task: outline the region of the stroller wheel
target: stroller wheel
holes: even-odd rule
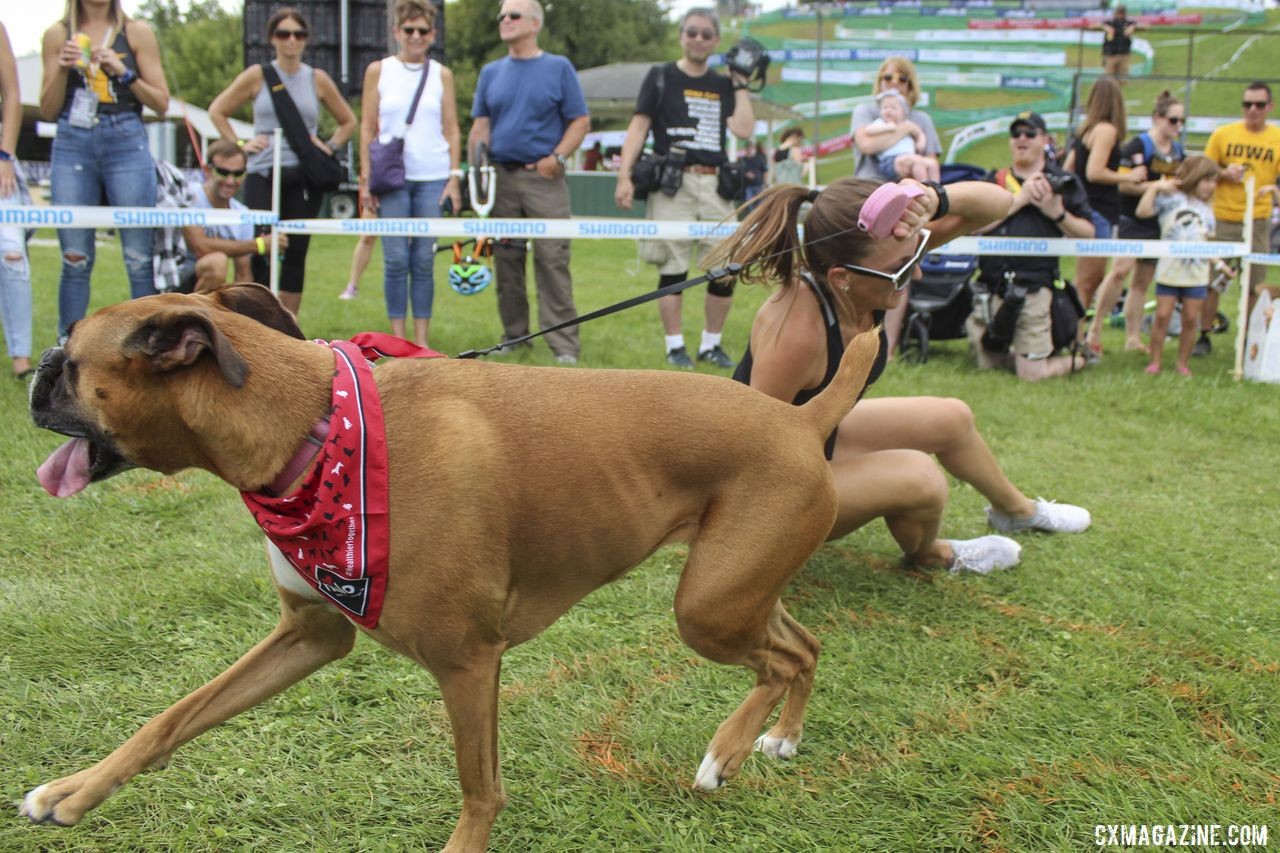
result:
[[[904,328],[899,346],[899,353],[904,362],[914,364],[923,364],[928,360],[929,338],[929,325],[927,317],[918,313],[914,313],[909,316]]]
[[[1215,334],[1221,334],[1227,332],[1230,327],[1230,321],[1224,313],[1219,311],[1215,315],[1210,328],[1211,332]]]

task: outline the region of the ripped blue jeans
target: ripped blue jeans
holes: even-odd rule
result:
[[[156,201],[156,175],[146,132],[140,117],[133,113],[101,115],[93,128],[73,128],[64,114],[60,119],[52,150],[51,201],[53,205],[153,207]],[[59,297],[58,337],[63,338],[71,324],[85,315],[89,304],[91,275],[95,259],[94,229],[59,229],[58,234],[62,257]],[[155,293],[152,264],[153,248],[153,228],[119,229],[131,297],[136,298]]]
[[[32,340],[32,292],[29,263],[26,248],[26,235],[23,228],[15,226],[0,227],[0,315],[3,321],[3,330],[9,358],[25,358],[31,356]],[[16,194],[0,198],[0,208],[21,206],[23,200]]]

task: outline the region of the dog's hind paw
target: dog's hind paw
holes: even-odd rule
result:
[[[709,752],[704,758],[697,772],[694,783],[695,788],[707,791],[713,791],[726,784],[728,780],[721,775],[722,767],[721,763],[715,759]]]
[[[775,758],[788,759],[793,758],[797,753],[799,738],[778,737],[766,734],[761,736],[754,742],[754,750]]]

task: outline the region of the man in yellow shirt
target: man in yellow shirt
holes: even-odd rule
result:
[[[1214,214],[1217,221],[1215,239],[1228,242],[1240,242],[1245,239],[1244,222],[1246,209],[1245,180],[1254,177],[1256,192],[1253,204],[1252,245],[1255,252],[1268,252],[1269,220],[1280,174],[1280,128],[1268,123],[1266,119],[1274,105],[1270,87],[1264,81],[1255,81],[1245,89],[1242,101],[1244,120],[1219,127],[1210,135],[1204,154],[1224,168],[1214,198]],[[1210,348],[1207,332],[1218,309],[1218,293],[1211,290],[1203,305],[1200,340],[1196,345],[1195,354],[1207,354]],[[1248,296],[1250,311],[1266,276],[1266,266],[1253,265]],[[1271,287],[1272,297],[1280,288]]]

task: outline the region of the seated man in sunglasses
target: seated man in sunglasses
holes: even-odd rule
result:
[[[1012,367],[1020,380],[1032,381],[1065,374],[1082,365],[1083,357],[1057,355],[1053,340],[1052,301],[1055,287],[1063,287],[1057,255],[985,256],[979,258],[979,280],[990,295],[990,300],[977,299],[967,326],[980,368]],[[1065,237],[1092,238],[1095,232],[1085,191],[1074,175],[1059,168],[1046,154],[1050,139],[1044,119],[1038,113],[1027,111],[1018,114],[1010,126],[1011,167],[994,171],[987,178],[1014,194],[1009,214],[988,231],[991,236],[1053,239]]]
[[[233,266],[233,281],[254,281],[249,261],[253,254],[265,254],[270,251],[271,237],[269,233],[255,237],[253,226],[246,223],[237,225],[185,226],[181,229],[186,252],[179,258],[179,291],[184,292],[214,288],[228,281],[228,262]],[[210,144],[203,170],[205,180],[200,184],[189,187],[182,206],[195,209],[248,210],[245,204],[235,198],[245,177],[247,161],[244,152],[234,143],[221,139]],[[280,234],[278,247],[283,251],[287,245],[286,235]]]

